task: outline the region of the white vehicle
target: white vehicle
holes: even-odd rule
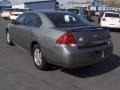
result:
[[[31,9],[25,8],[23,9],[17,9],[13,12],[10,14],[10,20],[14,20],[23,13],[29,11],[31,11]]]
[[[112,12],[105,12],[101,18],[100,25],[103,27],[110,28],[119,29],[120,27],[120,13]]]
[[[1,13],[1,17],[3,17],[5,19],[10,19],[10,16],[11,12],[12,12],[16,9],[11,8],[9,8],[5,10]]]

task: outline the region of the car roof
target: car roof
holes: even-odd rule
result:
[[[54,13],[63,14],[61,13],[65,14],[63,13],[69,14],[73,14],[73,13],[65,11],[55,10],[40,10],[36,11],[31,11],[29,12],[40,13],[47,14],[48,13],[52,13],[50,14]]]
[[[106,12],[103,14],[109,13],[116,14],[120,14],[120,13],[116,12]]]

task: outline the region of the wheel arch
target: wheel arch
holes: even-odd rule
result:
[[[38,41],[34,41],[31,43],[30,50],[32,56],[33,54],[33,52],[32,51],[34,46],[40,43],[36,42]]]
[[[8,32],[8,28],[6,28],[6,34]]]

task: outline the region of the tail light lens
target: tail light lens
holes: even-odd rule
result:
[[[106,21],[106,18],[101,19],[104,21]]]
[[[11,12],[11,16],[19,16],[19,14],[12,14]]]
[[[56,42],[57,44],[70,45],[74,44],[75,46],[76,42],[73,36],[72,32],[66,32],[66,33],[59,37]]]

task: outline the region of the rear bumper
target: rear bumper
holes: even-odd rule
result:
[[[51,54],[51,60],[53,61],[47,61],[56,65],[57,65],[67,68],[75,68],[85,66],[94,64],[102,61],[111,56],[111,55],[113,51],[113,47],[112,43],[110,44],[105,46],[99,47],[90,48],[82,49],[74,48],[62,46],[57,47],[56,51],[57,50],[58,51],[53,52],[54,54],[55,55]]]
[[[5,18],[9,18],[11,16],[9,15],[5,15],[1,14],[1,17]]]
[[[19,16],[10,16],[10,20],[17,20],[15,19]]]
[[[101,26],[108,29],[120,29],[120,27],[115,27],[105,26]]]
[[[103,27],[116,29],[120,29],[120,24],[115,24],[111,25],[107,23],[101,23],[102,28]]]

